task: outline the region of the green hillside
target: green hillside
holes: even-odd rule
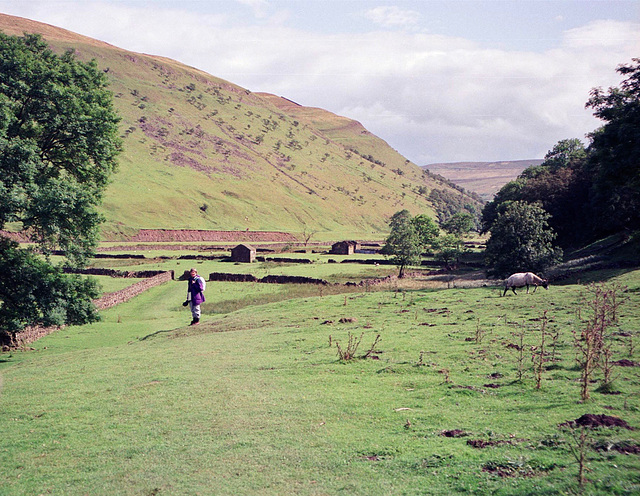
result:
[[[74,48],[78,59],[94,59],[110,79],[116,107],[120,114],[124,150],[120,158],[120,168],[106,194],[103,209],[106,218],[105,233],[131,232],[141,228],[185,228],[189,229],[315,231],[366,235],[385,231],[387,218],[404,207],[414,214],[425,212],[436,215],[429,196],[434,189],[445,192],[444,196],[472,209],[478,209],[478,201],[424,171],[367,131],[358,123],[323,110],[304,107],[272,95],[254,93],[238,86],[172,60],[131,52],[51,26],[0,14],[0,30],[9,34],[40,33],[57,52]]]

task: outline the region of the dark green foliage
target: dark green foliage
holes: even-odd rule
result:
[[[582,169],[586,154],[583,144],[577,139],[559,141],[547,154],[544,161],[541,165],[528,168],[515,180],[504,186],[496,195],[493,201],[486,205],[482,215],[483,231],[490,231],[499,211],[510,201],[523,201],[540,204],[550,215],[549,224],[558,235],[557,240],[558,245],[565,247],[571,246],[586,240],[591,229],[584,219],[587,213],[589,183],[585,179]]]
[[[449,269],[454,265],[456,265],[464,251],[464,243],[460,235],[448,233],[438,238],[434,244],[433,247],[436,253],[436,259],[444,263]]]
[[[423,249],[425,249],[433,244],[439,236],[440,231],[434,220],[425,214],[419,214],[411,220],[412,224],[418,235]]]
[[[586,106],[594,109],[594,115],[605,122],[604,126],[590,135],[592,142],[589,151],[587,170],[593,180],[592,198],[597,224],[605,233],[618,231],[622,229],[640,229],[640,58],[634,58],[632,64],[619,66],[617,72],[627,77],[618,88],[609,88],[606,93],[600,88],[594,88]]]
[[[590,134],[591,144],[586,150],[578,139],[562,140],[546,155],[544,164],[525,170],[516,180],[505,185],[485,207],[482,213],[482,228],[484,232],[492,231],[493,224],[509,202],[520,201],[539,204],[550,214],[549,225],[557,234],[557,244],[565,248],[575,248],[604,236],[624,231],[640,229],[640,59],[633,59],[633,64],[620,66],[616,71],[627,77],[618,88],[609,88],[606,92],[599,88],[593,89],[587,107],[594,108],[594,115],[605,122],[604,126]]]
[[[460,236],[469,232],[475,227],[474,217],[470,214],[466,212],[458,212],[451,217],[445,222],[441,225],[446,232]]]
[[[392,262],[400,267],[399,272],[399,278],[403,278],[405,267],[419,261],[423,248],[420,236],[413,222],[411,214],[407,210],[403,210],[396,213],[392,216],[390,221],[391,233],[387,238],[384,246],[381,252],[391,257]]]
[[[111,95],[106,89],[107,79],[94,63],[78,62],[70,52],[57,57],[38,36],[11,37],[0,33],[0,229],[8,222],[20,222],[44,251],[57,247],[66,252],[70,263],[81,263],[95,246],[101,217],[96,210],[109,179],[116,166],[115,159],[120,147],[117,125],[119,120],[112,106]]]
[[[491,236],[487,242],[485,255],[490,275],[501,277],[505,277],[512,273],[525,271],[542,272],[550,265],[559,261],[562,254],[561,250],[552,246],[555,235],[548,225],[549,214],[539,206],[515,200],[504,205],[503,210],[499,212],[491,228]]]
[[[66,255],[66,265],[83,265],[96,247],[102,218],[97,210],[110,177],[116,167],[116,157],[120,149],[117,126],[119,119],[114,110],[105,75],[97,69],[96,63],[79,63],[70,52],[60,56],[53,53],[39,36],[12,37],[0,33],[0,230],[8,223],[18,223],[37,245],[39,251],[48,254],[54,249],[60,249]],[[0,237],[0,329],[15,332],[29,325],[79,324],[96,320],[97,315],[91,301],[97,294],[95,284],[63,273],[33,251],[21,250],[16,243]]]
[[[80,324],[96,321],[99,317],[91,300],[97,298],[99,293],[94,280],[64,274],[61,268],[52,266],[31,250],[27,249],[20,249],[17,243],[6,238],[0,237],[0,315],[0,329],[14,334],[26,326],[37,325],[47,326],[69,324]]]
[[[448,220],[457,213],[462,212],[466,212],[472,215],[474,219],[479,218],[480,212],[479,207],[477,207],[480,203],[469,202],[469,196],[462,188],[458,187],[460,193],[444,189],[435,189],[431,190],[429,197],[436,211],[439,223],[442,224]]]

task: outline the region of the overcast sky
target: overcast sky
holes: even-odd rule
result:
[[[435,162],[511,160],[541,158],[560,139],[584,137],[601,124],[584,107],[592,87],[619,85],[620,79],[615,67],[640,55],[640,0],[553,0],[183,0],[0,0],[0,11],[62,27],[129,50],[170,57],[247,88],[284,96],[306,106],[320,107],[357,120],[419,166]]]

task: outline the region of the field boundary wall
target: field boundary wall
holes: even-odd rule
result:
[[[144,276],[136,275],[111,275],[113,277],[145,277],[144,279],[118,291],[103,294],[100,298],[92,301],[98,310],[104,310],[125,302],[154,287],[165,283],[174,279],[174,271],[141,271],[139,272],[130,272],[125,274],[153,274]],[[14,335],[4,332],[0,332],[0,344],[4,351],[21,348],[47,335],[64,327],[65,326],[28,326],[21,331]],[[110,275],[110,273],[102,273],[102,271],[111,271],[111,269],[81,269],[72,272],[76,273],[106,275]],[[112,271],[117,273],[122,271]]]

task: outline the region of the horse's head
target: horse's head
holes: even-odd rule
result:
[[[549,283],[547,279],[543,279],[543,280],[542,284],[543,288],[548,289],[548,287]]]

